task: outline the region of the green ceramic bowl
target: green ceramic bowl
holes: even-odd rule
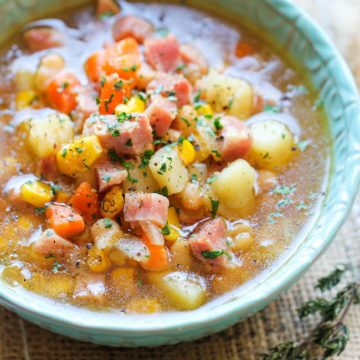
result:
[[[271,272],[259,278],[249,286],[233,292],[192,312],[151,315],[129,315],[101,312],[93,312],[68,305],[60,304],[17,288],[12,288],[0,283],[0,301],[3,306],[17,313],[23,318],[50,330],[77,339],[111,346],[154,346],[196,339],[224,329],[260,310],[301,277],[305,272],[324,252],[331,242],[349,210],[358,189],[360,164],[360,115],[357,90],[349,69],[323,31],[302,11],[285,0],[179,0],[179,2],[215,11],[219,14],[229,16],[234,22],[241,21],[260,29],[265,33],[276,47],[298,61],[308,74],[313,86],[320,92],[328,118],[331,140],[331,169],[328,181],[327,194],[311,229],[295,247],[274,268]],[[0,0],[0,36],[9,36],[20,24],[41,16],[62,11],[66,8],[82,5],[91,1],[85,0],[70,1],[54,0]]]

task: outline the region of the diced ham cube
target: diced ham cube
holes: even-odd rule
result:
[[[88,303],[102,304],[105,300],[105,294],[106,290],[105,283],[105,274],[99,273],[81,273],[77,279],[75,285],[74,292],[73,296],[75,300]]]
[[[114,23],[113,30],[113,37],[115,41],[119,41],[130,36],[142,44],[146,38],[152,34],[152,25],[148,22],[143,19],[133,15],[129,15],[119,19]]]
[[[95,166],[97,181],[99,192],[103,192],[107,190],[114,185],[119,185],[124,181],[127,176],[127,171],[119,164],[113,164],[106,156],[96,163]]]
[[[225,266],[232,262],[229,257],[233,258],[233,254],[226,244],[226,230],[227,232],[225,221],[219,217],[201,224],[197,231],[190,235],[189,241],[192,252],[197,258],[204,262],[215,265]]]
[[[181,61],[180,53],[179,44],[176,38],[173,34],[167,36],[162,38],[147,38],[144,43],[145,47],[144,53],[147,63],[155,69],[160,71],[167,72],[173,72],[180,63]]]
[[[53,28],[49,27],[37,27],[25,31],[23,35],[24,40],[29,49],[33,51],[38,51],[56,47],[64,46],[64,39],[62,34],[57,30]]]
[[[153,70],[148,64],[144,62],[141,66],[139,70],[136,72],[135,79],[137,86],[137,88],[141,90],[145,90],[147,86],[157,75],[157,71]]]
[[[124,211],[125,221],[133,223],[140,222],[144,222],[148,221],[158,226],[162,227],[166,224],[167,220],[167,216],[169,204],[169,200],[164,196],[160,195],[156,193],[145,193],[140,192],[132,194],[128,193],[125,196]]]
[[[93,114],[98,112],[99,108],[97,104],[95,99],[98,94],[92,87],[86,86],[82,86],[78,88],[77,101],[77,107],[75,108],[76,118],[76,130],[81,132],[85,120]]]
[[[165,98],[160,95],[155,94],[151,98],[151,102],[149,106],[146,110],[146,113],[150,121],[151,126],[155,131],[158,136],[163,136],[167,131],[170,127],[177,114],[177,108],[175,103]]]
[[[192,87],[188,80],[182,76],[174,76],[167,74],[157,74],[157,77],[150,82],[147,87],[147,91],[153,91],[156,93],[160,93],[161,95],[166,97],[170,96],[176,98],[175,104],[179,107],[190,104],[191,100]]]
[[[83,136],[96,135],[103,147],[109,150],[114,149],[117,154],[129,154],[133,155],[142,153],[146,150],[152,149],[152,143],[153,139],[152,134],[152,129],[147,116],[139,113],[128,114],[133,118],[126,120],[113,115],[92,116],[84,123]]]
[[[201,51],[195,46],[191,44],[182,44],[180,47],[180,54],[182,59],[186,64],[191,63],[197,65],[198,68],[201,75],[205,75],[208,71],[208,64],[206,59]]]
[[[253,140],[252,132],[244,123],[235,117],[229,116],[225,116],[219,121],[223,127],[220,133],[223,139],[221,150],[221,156],[223,160],[229,162],[235,160],[239,158],[244,158],[248,153],[251,147]]]
[[[44,255],[48,255],[52,254],[58,256],[65,256],[76,248],[76,245],[70,241],[63,238],[57,235],[52,228],[44,231],[40,237],[33,243],[33,250]]]

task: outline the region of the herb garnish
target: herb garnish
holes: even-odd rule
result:
[[[211,214],[212,212],[212,216],[214,219],[218,210],[219,204],[219,200],[215,200],[211,198],[210,197],[211,203],[211,208],[212,206]]]
[[[214,250],[212,251],[208,250],[210,251],[204,251],[202,252],[202,256],[205,258],[211,259],[215,259],[220,256],[222,255],[226,255],[227,256],[229,260],[231,260],[231,256],[226,252],[223,250]]]
[[[349,337],[349,331],[347,327],[343,322],[352,304],[360,304],[360,284],[357,282],[351,282],[336,293],[337,294],[329,300],[323,297],[308,301],[307,303],[298,309],[299,317],[303,318],[309,315],[318,313],[322,319],[308,337],[299,342],[285,342],[271,348],[268,354],[261,354],[262,360],[314,360],[327,359],[341,354],[344,350],[347,344]],[[315,288],[319,289],[323,292],[330,290],[341,282],[342,276],[350,269],[350,265],[338,265],[335,270],[326,277],[320,278]],[[313,356],[315,349],[318,357]]]

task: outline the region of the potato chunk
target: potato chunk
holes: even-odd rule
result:
[[[255,123],[250,127],[253,134],[253,143],[248,157],[248,161],[257,168],[272,170],[276,169],[288,163],[295,152],[291,149],[295,146],[293,135],[285,124],[277,121],[269,120],[266,121]]]
[[[187,184],[189,176],[187,170],[183,164],[179,156],[177,148],[170,148],[169,145],[158,150],[151,159],[149,166],[153,176],[158,183],[161,188],[166,187],[169,195],[181,192]]]
[[[33,152],[37,157],[42,158],[56,154],[56,153],[62,145],[70,141],[74,135],[74,131],[73,124],[69,117],[63,114],[52,114],[43,119],[30,119],[27,123],[27,128],[29,129],[28,138],[28,142]]]
[[[254,185],[256,178],[255,170],[248,164],[248,162],[242,159],[238,159],[230,164],[219,173],[211,185],[212,190],[217,194],[221,206],[225,205],[228,208],[232,210],[238,215],[245,216],[251,209],[254,202]]]
[[[177,308],[184,310],[192,310],[202,305],[205,301],[207,296],[205,284],[202,278],[198,276],[189,274],[190,273],[179,271],[175,271],[177,272],[165,273],[150,272],[148,275],[150,281],[160,288],[169,298]]]
[[[212,69],[204,82],[207,101],[211,104],[215,112],[221,112],[225,110],[227,114],[232,115],[242,120],[247,119],[251,114],[253,106],[253,101],[254,95],[252,86],[244,80],[239,78],[235,78],[223,75]]]

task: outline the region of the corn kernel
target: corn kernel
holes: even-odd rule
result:
[[[31,90],[20,90],[16,95],[15,104],[16,102],[16,110],[21,110],[32,105],[32,103],[36,101],[37,98],[38,100],[38,96],[35,91]]]
[[[102,217],[107,218],[112,218],[116,216],[123,209],[124,203],[122,187],[115,185],[106,193],[102,201],[101,208],[101,213]]]
[[[20,229],[24,231],[27,231],[32,228],[33,224],[32,219],[30,217],[26,216],[20,216],[18,219],[17,224]]]
[[[105,251],[92,247],[88,252],[88,258],[87,263],[91,271],[98,273],[108,270],[111,265],[111,264]]]
[[[115,268],[111,273],[111,283],[114,289],[118,291],[122,294],[128,296],[132,296],[137,292],[136,283],[135,270],[131,268]]]
[[[180,143],[178,146],[179,155],[185,166],[186,166],[194,162],[195,158],[195,150],[193,146],[190,141],[186,140],[184,140],[181,145]]]
[[[22,186],[20,191],[22,199],[26,202],[38,208],[42,207],[53,199],[53,196],[50,185],[44,183],[40,181],[29,181]]]
[[[132,313],[147,314],[153,313],[162,311],[161,310],[161,306],[157,300],[152,298],[144,298],[140,299],[137,299],[133,300],[127,305],[126,309],[130,312]]]
[[[203,104],[196,108],[198,114],[201,115],[205,115],[203,116],[209,115],[213,116],[214,114],[214,113],[210,105],[208,104]]]
[[[169,206],[167,220],[170,231],[170,234],[164,236],[165,239],[172,242],[176,241],[180,236],[179,230],[177,229],[181,228],[178,218],[175,208],[171,206],[170,208]]]
[[[56,193],[56,202],[61,203],[67,203],[70,199],[72,196],[72,194],[70,192],[60,191]]]
[[[63,174],[75,177],[77,172],[83,172],[89,169],[100,156],[103,151],[103,149],[97,137],[95,136],[83,137],[85,138],[78,139],[73,142],[69,144],[64,146],[57,154],[57,162],[60,172]]]
[[[121,266],[125,265],[127,258],[125,254],[123,252],[116,248],[112,248],[109,252],[109,258],[112,263],[116,265]]]
[[[136,112],[143,113],[145,109],[145,105],[144,101],[143,101],[137,97],[133,97],[125,104],[119,104],[115,109],[115,114],[118,115],[124,112],[127,113]]]
[[[34,75],[32,72],[28,71],[18,71],[16,74],[16,83],[17,89],[22,90],[28,90],[33,89],[34,85]]]

